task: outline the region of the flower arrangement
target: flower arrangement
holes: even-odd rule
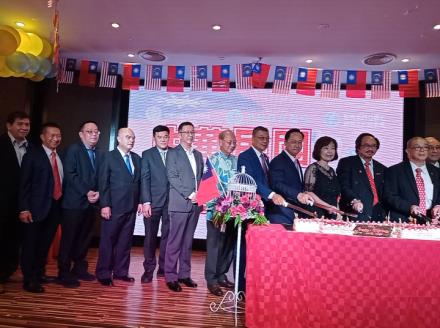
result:
[[[242,223],[242,221],[252,219],[254,220],[253,224],[259,225],[268,223],[267,219],[264,215],[264,205],[259,195],[256,195],[255,198],[251,198],[246,194],[240,196],[237,192],[232,195],[221,196],[217,200],[215,206],[215,211],[213,219],[213,223],[218,226],[226,223],[231,219],[235,219],[235,226]]]

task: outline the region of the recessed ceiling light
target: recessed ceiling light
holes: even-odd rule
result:
[[[130,54],[129,52],[128,57],[133,58],[131,57],[135,57],[135,55],[131,53]]]
[[[219,25],[212,25],[212,30],[217,31],[221,30],[222,27]]]
[[[433,29],[436,30],[440,30],[440,24],[438,24],[434,26]]]
[[[406,58],[402,59],[401,61],[405,63],[410,61],[410,59]]]
[[[24,27],[26,25],[22,22],[16,22],[16,25],[20,27]]]
[[[120,27],[121,26],[117,23],[115,22],[111,24],[112,27],[116,29]]]
[[[314,61],[311,59],[307,59],[305,62],[310,64],[311,63]]]

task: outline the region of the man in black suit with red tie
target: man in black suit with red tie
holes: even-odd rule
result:
[[[341,186],[341,199],[339,203],[342,210],[346,212],[358,212],[358,221],[383,221],[387,213],[383,200],[384,178],[386,167],[382,164],[373,158],[380,146],[380,142],[376,137],[369,133],[362,133],[357,138],[355,142],[356,151],[357,155],[340,159],[336,172]]]
[[[24,155],[22,163],[19,196],[19,218],[23,223],[23,242],[21,258],[21,267],[23,275],[23,288],[27,291],[34,293],[41,293],[45,291],[41,284],[44,282],[46,260],[50,246],[61,218],[61,203],[63,174],[63,165],[56,151],[61,141],[61,129],[57,124],[48,123],[43,125],[41,134],[42,146],[32,148]]]
[[[18,197],[20,170],[22,159],[29,146],[28,142],[26,138],[30,130],[30,119],[26,112],[13,112],[8,115],[6,124],[7,132],[0,136],[0,151],[2,158],[0,162],[0,179],[1,183],[0,194],[0,288],[0,294],[4,293],[4,284],[17,269],[19,261],[19,249],[21,237],[20,230],[20,223],[18,219]]]
[[[113,286],[113,279],[128,282],[135,282],[134,278],[129,276],[130,252],[136,217],[136,212],[142,213],[142,206],[140,198],[141,158],[132,151],[135,141],[135,134],[130,128],[121,128],[118,132],[118,144],[117,148],[106,154],[104,161],[99,173],[99,190],[102,221],[98,260],[96,267],[96,277],[103,286]]]
[[[96,121],[85,121],[79,128],[80,141],[71,145],[68,149],[64,158],[64,196],[62,201],[63,215],[61,223],[62,232],[58,262],[58,281],[65,287],[72,288],[80,286],[79,280],[94,281],[96,277],[88,272],[87,252],[93,233],[94,222],[98,212],[97,203],[99,199],[98,182],[99,167],[102,163],[103,155],[100,150],[96,148],[100,133]]]
[[[408,140],[406,150],[408,160],[392,166],[386,171],[385,186],[385,199],[390,209],[390,218],[394,221],[402,220],[402,222],[408,222],[410,217],[418,223],[425,223],[426,216],[437,219],[440,217],[440,175],[439,170],[430,164],[426,163],[428,155],[428,143],[423,137],[415,137]]]
[[[168,145],[169,137],[169,129],[167,126],[159,125],[153,129],[153,137],[155,141],[155,146],[147,150],[142,153],[141,198],[143,206],[144,224],[145,229],[144,250],[144,272],[141,278],[141,283],[148,283],[152,281],[154,271],[156,267],[157,263],[155,254],[157,245],[157,235],[160,221],[161,223],[161,234],[159,260],[158,276],[164,276],[164,266],[167,240],[169,231],[168,199],[169,195],[169,185],[166,167],[166,156],[169,149]]]

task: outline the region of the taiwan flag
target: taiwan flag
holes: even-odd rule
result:
[[[124,64],[123,67],[123,74],[122,89],[127,90],[138,90],[139,88],[140,77],[141,65],[139,64]]]
[[[361,71],[349,70],[348,72],[347,70],[346,92],[346,97],[353,98],[365,98],[366,96],[366,71]]]
[[[97,73],[98,63],[99,62],[95,61],[82,60],[81,63],[80,73],[79,80],[79,85],[83,86],[94,87],[95,87]]]
[[[184,90],[184,82],[185,70],[185,66],[168,66],[167,85],[167,89],[165,89],[169,92],[183,92]]]
[[[220,196],[220,193],[217,187],[217,184],[219,181],[217,174],[210,161],[209,158],[207,158],[200,184],[198,190],[197,195],[197,199],[198,205],[206,204],[208,202]]]
[[[221,92],[225,92],[229,91],[230,83],[230,65],[213,65],[212,68],[212,91]]]
[[[299,68],[298,73],[298,78],[297,82],[296,93],[299,94],[310,96],[314,96],[315,95],[317,75],[317,69],[313,68],[307,69],[309,68]]]
[[[400,97],[411,98],[416,98],[420,96],[419,89],[419,74],[418,70],[403,70],[398,72],[399,93]]]
[[[266,64],[259,63],[255,63],[252,68],[252,84],[253,88],[264,88],[267,80],[270,68],[270,65]]]

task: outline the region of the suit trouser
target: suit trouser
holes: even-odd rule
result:
[[[43,275],[45,274],[45,267],[49,250],[57,229],[60,219],[61,214],[60,201],[53,200],[52,203],[51,208],[47,216],[41,221],[29,223],[23,223],[23,241],[21,259],[21,268],[23,275],[23,283],[36,282]]]
[[[164,272],[164,267],[167,241],[169,232],[169,220],[168,207],[167,205],[161,208],[152,208],[152,216],[148,218],[144,217],[145,236],[144,243],[144,257],[145,259],[143,263],[145,273],[149,276],[152,277],[152,276],[157,264],[155,252],[157,247],[157,235],[160,221],[162,220],[159,260],[159,270]]]
[[[60,277],[67,275],[71,272],[75,274],[82,274],[88,271],[88,263],[86,259],[90,243],[94,233],[93,229],[97,211],[96,207],[90,205],[85,209],[63,209],[63,216],[61,222],[62,233],[60,246],[60,250],[58,258],[58,268]]]
[[[21,241],[21,226],[17,213],[16,215],[4,216],[0,217],[0,283],[6,282],[13,273],[17,270],[19,262],[20,247]]]
[[[111,279],[113,274],[114,276],[123,277],[128,275],[130,262],[130,253],[132,242],[132,238],[134,231],[136,215],[136,211],[123,214],[117,214],[113,213],[109,220],[101,219],[101,231],[98,260],[96,267],[96,275],[98,279]]]
[[[207,235],[206,246],[207,252],[205,264],[205,278],[208,285],[216,284],[220,281],[226,281],[226,273],[228,272],[233,259],[234,251],[234,247],[236,240],[236,230],[234,227],[234,221],[232,218],[226,225],[226,229],[224,233],[211,222],[213,221],[207,221]]]
[[[165,278],[167,282],[177,281],[179,279],[189,278],[191,275],[191,256],[193,239],[200,211],[200,209],[197,205],[193,205],[190,212],[169,212],[170,227],[166,249],[165,264]]]

